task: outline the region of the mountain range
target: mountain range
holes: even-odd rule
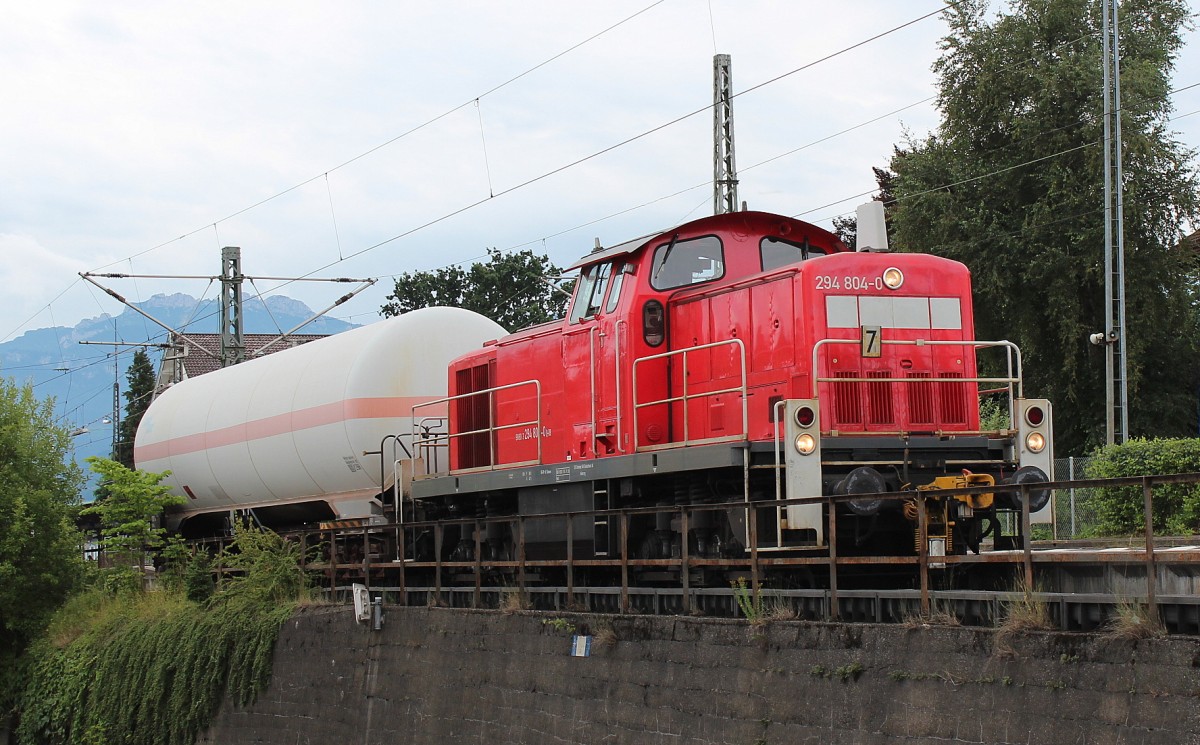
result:
[[[8,342],[0,343],[0,375],[21,383],[30,382],[39,398],[54,397],[56,414],[63,425],[79,432],[74,439],[76,460],[81,463],[88,455],[109,456],[113,437],[112,413],[114,409],[113,383],[118,382],[122,393],[127,389],[125,375],[138,344],[166,342],[168,334],[164,329],[128,307],[117,315],[104,314],[83,320],[72,327],[60,326],[31,330]],[[133,305],[175,330],[196,333],[217,333],[219,329],[219,307],[216,299],[200,300],[182,293],[156,295]],[[304,302],[276,294],[263,300],[256,297],[243,300],[243,333],[281,333],[308,319],[313,313]],[[334,334],[357,325],[324,316],[296,332],[307,334]],[[146,347],[156,370],[161,353],[160,348]],[[118,404],[123,416],[125,400],[122,395]],[[85,341],[103,344],[80,344]]]

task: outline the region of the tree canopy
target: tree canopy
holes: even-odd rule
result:
[[[0,670],[11,670],[10,660],[34,636],[82,576],[82,541],[73,521],[83,481],[81,470],[67,459],[71,435],[54,421],[52,402],[39,400],[29,385],[19,386],[8,379],[0,379]],[[10,680],[0,674],[0,701]]]
[[[112,456],[114,460],[128,468],[134,468],[133,451],[136,432],[141,419],[150,403],[155,388],[155,374],[148,355],[144,350],[138,349],[135,354],[126,374],[128,386],[123,395],[126,399],[125,412],[118,429],[118,438]]]
[[[976,338],[1013,340],[1023,349],[1026,395],[1051,398],[1056,409],[1057,450],[1068,454],[1102,442],[1105,418],[1104,349],[1088,344],[1088,334],[1104,329],[1103,101],[1100,5],[1092,0],[1012,0],[1007,11],[989,17],[985,0],[967,0],[947,10],[950,28],[938,61],[940,124],[935,133],[897,149],[891,161],[891,225],[895,248],[937,253],[966,263],[974,273]],[[1200,366],[1200,277],[1196,252],[1181,248],[1182,229],[1200,216],[1193,152],[1181,146],[1169,129],[1170,73],[1190,10],[1183,0],[1125,0],[1121,6],[1121,69],[1125,194],[1126,329],[1130,423],[1132,434],[1166,436],[1195,433],[1197,377]]]
[[[157,473],[131,469],[113,460],[94,457],[88,457],[87,461],[93,471],[100,476],[107,492],[106,498],[83,510],[82,514],[94,514],[100,516],[104,550],[124,554],[138,554],[163,548],[166,543],[166,529],[155,524],[155,520],[166,507],[186,503],[186,498],[169,494],[171,488],[160,483],[170,472]]]
[[[380,310],[383,316],[390,317],[425,307],[448,306],[465,308],[485,315],[511,331],[562,317],[566,297],[543,280],[562,273],[546,256],[539,256],[528,250],[506,254],[496,249],[488,249],[488,261],[473,263],[467,271],[455,265],[431,271],[405,273],[396,279],[394,290]]]

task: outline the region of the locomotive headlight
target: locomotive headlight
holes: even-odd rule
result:
[[[902,271],[894,267],[888,267],[883,273],[882,278],[885,286],[892,290],[900,288],[903,283],[904,279]]]
[[[795,438],[794,443],[795,449],[802,455],[808,455],[815,451],[816,445],[815,437],[808,433],[802,433]]]
[[[1039,432],[1031,432],[1026,437],[1025,441],[1026,447],[1030,452],[1037,453],[1041,452],[1045,447],[1046,443],[1044,435]]]

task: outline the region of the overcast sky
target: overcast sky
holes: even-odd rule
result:
[[[597,236],[606,246],[711,212],[712,118],[708,110],[667,125],[712,103],[712,54],[731,53],[737,93],[809,65],[734,100],[740,196],[751,208],[802,216],[821,225],[854,208],[874,186],[871,166],[885,165],[894,144],[935,127],[933,62],[946,27],[940,17],[919,18],[941,7],[940,0],[755,1],[751,0],[286,3],[3,2],[0,11],[0,275],[0,342],[29,330],[122,310],[119,304],[77,279],[78,271],[217,275],[220,245],[241,245],[246,275],[382,277],[380,284],[333,314],[359,322],[373,321],[395,274],[481,258],[487,248],[530,247],[564,266],[589,250]],[[135,301],[163,291],[215,296],[205,281],[109,280],[108,285]],[[319,309],[347,290],[342,285],[294,285],[281,290]],[[1176,86],[1200,82],[1200,46],[1193,41],[1178,60]],[[1200,146],[1200,114],[1173,123],[1186,145]],[[1199,87],[1174,97],[1179,116],[1200,109]],[[562,167],[658,127],[657,131],[571,167]],[[80,357],[103,354],[91,346]]]

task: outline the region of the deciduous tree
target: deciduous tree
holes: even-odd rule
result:
[[[22,650],[82,577],[82,539],[73,522],[83,481],[81,470],[69,461],[70,437],[66,430],[54,422],[52,402],[39,400],[28,385],[20,387],[7,379],[0,379],[0,715],[11,684],[12,659]]]
[[[1104,351],[1088,343],[1088,334],[1104,329],[1103,102],[1100,3],[1089,0],[1013,0],[1006,11],[989,17],[985,0],[967,0],[947,9],[950,28],[938,61],[940,125],[928,138],[912,140],[890,160],[896,204],[890,215],[894,244],[902,249],[929,251],[964,261],[974,272],[977,337],[1015,340],[1024,352],[1027,395],[1053,399],[1058,453],[1076,453],[1103,440],[1105,414]],[[1124,0],[1120,11],[1125,193],[1126,329],[1130,423],[1133,434],[1167,436],[1195,433],[1197,376],[1200,366],[1200,320],[1196,253],[1180,249],[1181,229],[1200,215],[1193,152],[1181,146],[1170,130],[1170,73],[1191,11],[1183,0]]]
[[[528,250],[506,254],[496,249],[488,249],[489,261],[473,263],[467,271],[456,265],[430,271],[406,273],[397,278],[394,290],[381,310],[381,314],[388,317],[422,308],[441,305],[465,308],[485,315],[511,331],[552,320],[563,315],[565,296],[545,281],[562,272],[545,256],[539,256]]]

